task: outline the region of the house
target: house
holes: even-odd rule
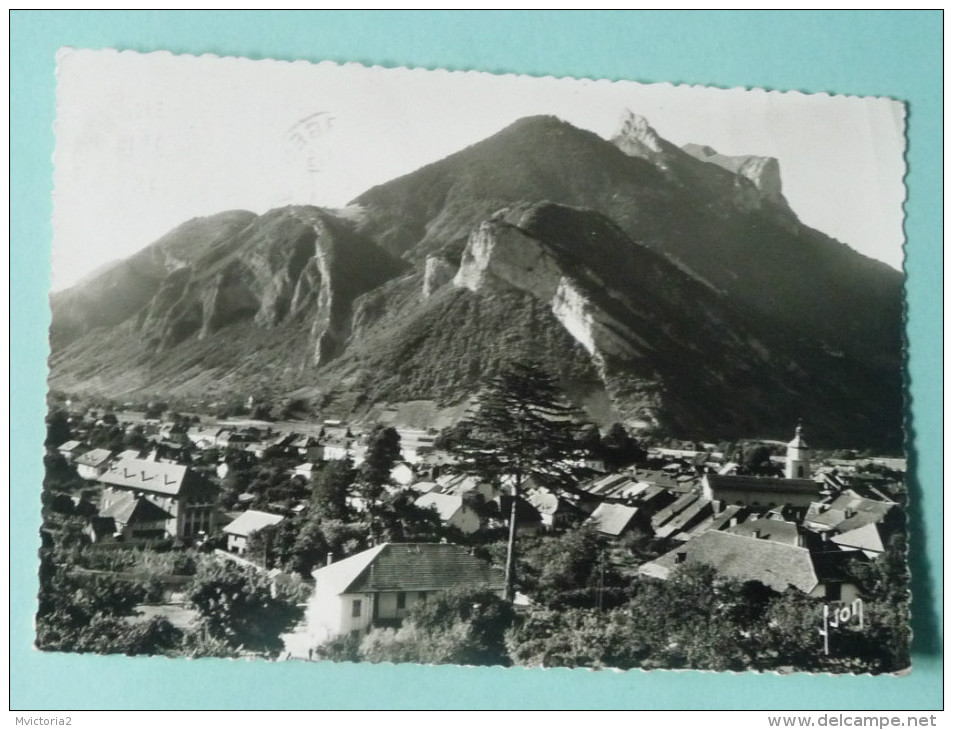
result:
[[[475,555],[470,548],[452,544],[426,543],[385,543],[313,572],[314,590],[306,608],[303,623],[292,635],[285,637],[285,646],[292,655],[307,656],[308,650],[335,636],[350,634],[358,636],[374,626],[397,626],[416,602],[426,600],[432,593],[454,589],[470,589],[485,588],[504,596],[504,582],[502,572]]]
[[[442,493],[460,496],[470,493],[479,494],[487,502],[494,500],[501,493],[496,486],[473,475],[446,473],[435,479]]]
[[[328,439],[323,445],[323,458],[328,461],[335,460],[344,460],[353,457],[350,439]]]
[[[246,552],[248,538],[254,533],[265,527],[278,524],[284,520],[284,516],[253,510],[244,512],[222,529],[227,538],[227,551],[242,555]]]
[[[107,469],[112,452],[106,449],[95,449],[86,453],[76,457],[73,463],[76,467],[78,473],[81,478],[92,481],[97,480]]]
[[[729,505],[723,509],[720,513],[710,515],[701,522],[680,535],[688,539],[695,537],[709,530],[721,530],[729,528],[739,524],[749,515],[748,509],[737,505]]]
[[[287,448],[296,451],[298,455],[309,461],[317,461],[325,458],[324,449],[317,438],[308,435],[296,436],[293,433],[294,438],[287,444]]]
[[[770,540],[796,546],[805,546],[805,537],[804,530],[799,528],[797,524],[788,521],[759,518],[744,522],[728,528],[726,532],[757,539]]]
[[[82,442],[78,440],[69,440],[57,447],[57,451],[68,461],[72,461],[77,456],[78,456],[83,446]]]
[[[703,494],[707,499],[725,504],[732,504],[751,507],[770,508],[783,504],[788,504],[805,508],[822,496],[822,486],[812,479],[797,478],[793,479],[757,476],[707,474],[702,477]]]
[[[860,527],[830,537],[830,542],[835,544],[843,550],[860,550],[870,559],[876,558],[886,550],[887,532],[883,524],[869,523]]]
[[[711,502],[698,495],[692,495],[696,498],[682,510],[664,523],[656,527],[655,532],[656,537],[665,538],[669,537],[683,541],[689,539],[689,532],[696,526],[713,514],[713,507]]]
[[[656,532],[665,524],[693,504],[698,500],[698,494],[689,493],[682,495],[665,507],[659,510],[651,519],[651,525]]]
[[[869,499],[856,495],[849,490],[839,495],[830,503],[820,502],[811,504],[804,518],[804,524],[811,529],[820,532],[832,531],[842,533],[851,531],[868,524],[883,522],[899,514],[896,503]]]
[[[526,499],[518,496],[516,500],[516,535],[529,537],[538,535],[543,526],[542,517],[538,510]],[[513,512],[513,497],[508,494],[501,494],[488,504],[489,508],[500,522],[508,527]]]
[[[97,480],[103,485],[101,510],[107,510],[130,495],[145,498],[170,515],[165,521],[165,530],[168,536],[179,539],[187,539],[211,532],[214,526],[216,488],[203,475],[187,466],[140,459],[126,459],[113,463]]]
[[[616,503],[603,503],[598,506],[584,524],[589,525],[604,535],[615,538],[620,537],[629,532],[635,531],[644,534],[650,533],[648,520],[638,508]]]
[[[310,482],[311,479],[319,470],[315,464],[310,462],[306,462],[295,467],[292,471],[292,475],[301,477]]]
[[[94,542],[99,535],[107,529],[108,521],[112,523],[111,536],[114,540],[130,543],[160,541],[168,537],[166,523],[173,517],[169,513],[145,497],[127,493],[100,511],[91,536]]]
[[[415,499],[415,505],[423,509],[435,508],[444,524],[459,530],[465,534],[473,534],[481,528],[481,520],[479,514],[466,504],[462,496],[443,494],[431,491]]]
[[[644,564],[638,569],[641,576],[667,580],[675,568],[684,563],[702,563],[712,566],[720,575],[743,581],[756,581],[779,593],[794,588],[810,596],[836,600],[851,601],[860,596],[858,588],[851,580],[846,570],[847,562],[858,559],[858,552],[813,551],[809,548],[777,541],[719,531],[708,531],[653,561]]]
[[[187,431],[186,435],[189,441],[199,449],[209,449],[217,446],[217,436],[221,429],[216,426],[192,426]]]

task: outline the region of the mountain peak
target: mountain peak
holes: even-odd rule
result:
[[[681,150],[699,160],[713,164],[750,180],[766,199],[785,208],[787,204],[783,194],[779,161],[774,157],[751,155],[722,155],[710,146],[689,143],[683,146]]]
[[[652,157],[665,153],[664,141],[650,124],[646,118],[627,109],[623,112],[618,131],[612,140],[621,150],[632,156],[643,156],[646,151]]]

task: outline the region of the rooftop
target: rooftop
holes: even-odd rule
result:
[[[807,594],[813,591],[820,581],[811,553],[808,549],[769,540],[762,540],[719,531],[708,531],[655,560],[643,565],[639,572],[644,575],[666,579],[679,563],[680,559],[690,563],[703,563],[714,567],[721,575],[744,581],[755,580],[778,592],[783,592],[791,586]]]
[[[638,513],[637,508],[615,503],[601,503],[585,523],[592,526],[601,533],[617,537],[623,533],[629,526]]]
[[[100,478],[101,482],[109,486],[153,492],[173,496],[179,495],[187,484],[200,482],[201,477],[184,465],[140,459],[124,459],[114,463]]]
[[[225,533],[240,536],[247,537],[265,527],[277,524],[284,520],[284,516],[253,510],[247,510],[222,529]]]
[[[812,479],[789,479],[773,477],[730,475],[707,474],[705,478],[712,490],[736,490],[770,492],[801,492],[815,494],[820,492],[818,484]]]
[[[316,590],[329,590],[336,594],[387,591],[422,591],[445,590],[457,587],[474,588],[484,586],[492,590],[501,590],[504,586],[502,572],[472,553],[470,548],[452,544],[428,543],[385,543],[315,571]]]

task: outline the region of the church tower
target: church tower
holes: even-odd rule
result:
[[[802,427],[800,421],[796,429],[795,437],[787,446],[787,451],[785,471],[785,477],[789,479],[811,479],[810,458],[810,450],[803,438],[802,433]]]

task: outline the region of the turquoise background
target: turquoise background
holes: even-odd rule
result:
[[[942,216],[942,11],[200,11],[12,11],[11,16],[11,668],[11,710],[131,709],[494,708],[774,709],[937,709],[941,707],[942,523]],[[906,678],[734,675],[691,672],[632,672],[313,664],[51,655],[31,650],[36,578],[47,344],[54,97],[54,52],[63,45],[286,59],[356,61],[371,64],[700,84],[890,96],[909,103],[907,241],[909,367],[914,505],[911,510],[915,617],[914,672]]]

